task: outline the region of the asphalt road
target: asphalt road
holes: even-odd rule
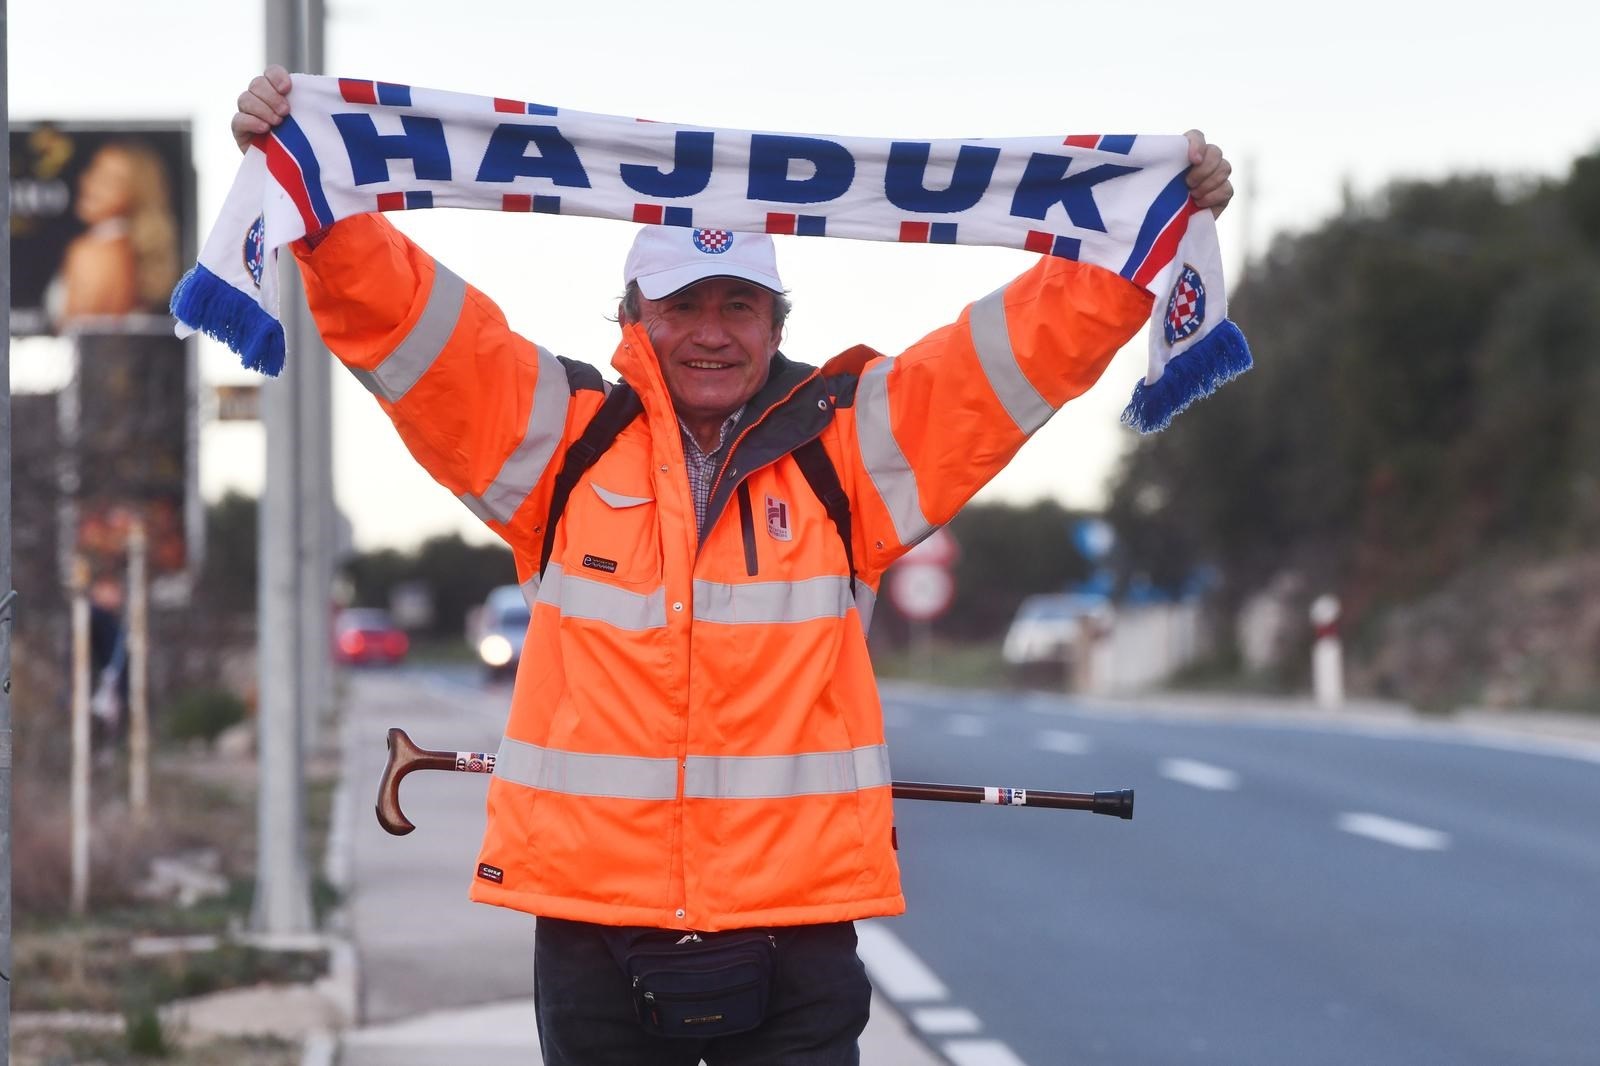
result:
[[[881,924],[896,950],[868,963],[883,989],[957,1066],[1208,1063],[1244,1065],[1600,1064],[1600,751],[1514,750],[1445,729],[1144,716],[1134,709],[1096,715],[1056,698],[891,689],[885,703],[895,778],[1084,791],[1136,786],[1136,813],[1131,822],[1084,813],[897,801],[898,839],[910,912]]]

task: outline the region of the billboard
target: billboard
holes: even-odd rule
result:
[[[68,337],[75,373],[57,396],[61,460],[56,507],[61,571],[66,575],[73,555],[83,555],[96,575],[118,574],[125,565],[129,533],[137,521],[148,533],[152,599],[174,606],[186,598],[204,524],[197,493],[197,394],[194,344],[176,339],[166,304],[182,268],[193,259],[195,186],[187,124],[123,122],[15,123],[10,129],[11,185],[12,335]]]
[[[124,333],[170,333],[172,324],[165,308],[182,268],[193,258],[195,182],[190,157],[190,136],[186,123],[14,123],[10,128],[11,198],[12,334],[22,336],[102,331]]]

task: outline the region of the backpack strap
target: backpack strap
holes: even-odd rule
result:
[[[562,467],[556,478],[551,503],[546,522],[538,572],[542,578],[552,551],[557,526],[573,489],[581,477],[613,443],[619,435],[643,410],[639,396],[625,383],[618,383],[613,387],[580,436],[567,450]]]
[[[852,596],[856,593],[856,570],[853,557],[850,504],[833,463],[827,454],[819,438],[813,438],[791,452],[813,492],[823,504],[840,537],[850,570],[850,585]]]

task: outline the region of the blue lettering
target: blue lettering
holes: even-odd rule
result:
[[[691,196],[706,190],[712,175],[714,133],[710,131],[680,131],[675,134],[674,167],[669,173],[647,165],[625,164],[620,166],[621,177],[625,184],[641,194],[655,198],[670,198]]]
[[[1035,153],[1030,159],[1017,188],[1010,211],[1011,216],[1044,220],[1049,209],[1059,203],[1064,207],[1072,224],[1081,229],[1105,232],[1105,227],[1092,194],[1093,185],[1141,170],[1137,167],[1112,164],[1102,164],[1071,176],[1065,176],[1073,161],[1072,157]]]
[[[591,184],[574,147],[555,126],[508,123],[498,126],[492,133],[476,177],[477,181],[510,182],[519,177],[542,177],[559,186],[589,188]],[[528,156],[527,149],[530,144],[538,148],[538,155]]]
[[[885,177],[885,195],[893,205],[907,211],[929,213],[951,213],[967,210],[979,202],[987,189],[1002,150],[996,147],[961,145],[949,185],[941,190],[929,190],[924,183],[932,145],[925,142],[892,142]]]
[[[849,190],[854,178],[855,162],[848,150],[836,142],[816,138],[754,133],[751,138],[748,189],[749,199],[786,203],[817,203],[836,199]],[[797,159],[808,161],[815,167],[815,173],[805,178],[789,178],[790,162]]]
[[[389,181],[388,160],[406,158],[412,160],[416,179],[421,180],[451,180],[451,164],[442,124],[439,119],[412,115],[400,116],[403,134],[380,135],[371,116],[365,113],[332,114],[333,120],[343,140],[350,160],[354,182],[357,186]]]

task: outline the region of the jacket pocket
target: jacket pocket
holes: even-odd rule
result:
[[[613,489],[591,480],[587,487],[574,494],[573,504],[563,521],[566,544],[563,559],[565,571],[573,576],[634,586],[652,586],[659,583],[661,575],[660,542],[657,524],[657,506],[653,497]]]

